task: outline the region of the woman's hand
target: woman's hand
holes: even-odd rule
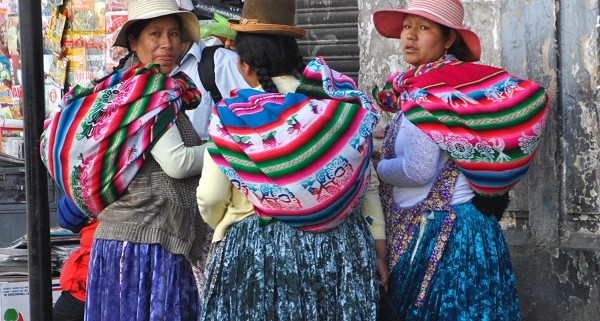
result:
[[[388,274],[389,275],[386,262],[386,257],[387,253],[385,240],[375,240],[375,247],[377,259],[377,268],[379,279],[378,283],[387,291]]]
[[[371,155],[371,160],[376,171],[378,163],[381,159],[381,152],[378,150],[373,150],[372,154]]]

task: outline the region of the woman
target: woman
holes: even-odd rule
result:
[[[86,298],[86,320],[198,320],[199,297],[190,262],[197,259],[203,238],[200,219],[195,201],[195,189],[201,172],[204,147],[183,110],[196,107],[200,101],[199,92],[187,76],[181,73],[171,77],[167,76],[179,63],[183,41],[199,41],[198,21],[194,14],[179,10],[175,1],[169,0],[129,1],[128,20],[119,33],[114,45],[127,47],[140,63],[111,75],[91,89],[75,88],[64,97],[65,108],[51,121],[42,143],[46,164],[68,196],[85,212],[99,220],[91,251]]]
[[[373,18],[376,29],[382,36],[400,39],[404,60],[415,68],[406,71],[393,73],[383,91],[374,91],[381,108],[397,113],[386,132],[377,172],[381,180],[380,191],[386,220],[389,278],[389,292],[400,315],[407,320],[520,320],[520,315],[515,280],[508,249],[496,216],[501,215],[508,203],[508,191],[526,173],[535,151],[548,107],[545,90],[533,82],[512,76],[502,69],[471,63],[480,59],[480,43],[477,35],[463,26],[463,5],[457,0],[413,0],[407,9],[376,11]]]
[[[377,272],[383,284],[386,278],[383,215],[377,191],[377,177],[370,174],[371,132],[378,119],[365,96],[364,105],[359,104],[360,96],[351,80],[328,69],[321,59],[314,60],[304,71],[302,86],[295,76],[305,69],[295,38],[304,37],[305,31],[293,26],[295,1],[246,1],[239,23],[232,23],[230,27],[238,32],[235,41],[240,60],[238,69],[253,89],[237,90],[233,98],[224,100],[214,109],[209,128],[211,139],[197,192],[197,200],[202,217],[214,230],[212,254],[206,268],[206,284],[202,301],[201,320],[375,320],[378,296]],[[299,91],[323,97],[339,94],[348,101],[312,98]],[[335,80],[323,86],[323,78]]]

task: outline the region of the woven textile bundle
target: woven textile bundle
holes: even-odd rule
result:
[[[161,74],[158,65],[136,65],[118,72],[92,88],[74,87],[61,100],[61,110],[45,122],[40,145],[41,157],[51,176],[62,190],[89,216],[95,217],[109,204],[116,200],[127,187],[141,166],[145,157],[152,145],[175,121],[181,108],[195,108],[200,100],[200,93],[192,82],[185,74],[181,73],[174,78]]]
[[[471,187],[481,195],[503,195],[525,175],[535,154],[542,131],[549,106],[549,99],[545,89],[533,81],[516,77],[499,68],[472,63],[467,63],[451,58],[420,66],[405,73],[394,73],[389,77],[386,85],[382,91],[374,89],[374,95],[382,109],[394,112],[402,111],[408,119],[437,143],[451,157],[468,180]]]
[[[306,231],[323,231],[336,226],[358,206],[366,190],[370,176],[369,163],[372,147],[372,131],[379,118],[367,97],[357,90],[353,81],[349,78],[331,70],[321,58],[317,58],[308,65],[300,81],[301,85],[296,93],[280,94],[267,93],[251,89],[238,90],[233,97],[222,102],[213,110],[209,131],[212,140],[208,148],[209,152],[224,173],[233,183],[254,205],[257,216],[264,221],[276,219]]]

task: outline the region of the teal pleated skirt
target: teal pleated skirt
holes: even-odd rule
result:
[[[339,320],[375,320],[379,295],[377,281],[376,258],[373,240],[362,217],[358,214],[351,214],[341,225],[329,231],[320,233],[303,232],[278,221],[262,226],[253,215],[231,226],[223,240],[213,245],[205,272],[206,280],[201,301],[201,320],[237,321],[242,320],[294,320],[312,320],[316,321]]]
[[[392,270],[389,283],[389,293],[396,305],[398,313],[407,320],[418,320],[423,321],[444,320],[463,321],[472,320],[483,321],[520,320],[519,306],[515,278],[507,245],[501,228],[495,217],[483,215],[470,203],[454,206],[456,213],[456,220],[441,259],[438,264],[421,306],[415,304],[425,272],[446,213],[442,212],[434,212],[427,221],[425,227],[420,226],[416,231],[409,248]],[[418,243],[417,241],[420,229],[424,229]]]

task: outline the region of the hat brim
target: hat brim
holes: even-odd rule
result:
[[[374,25],[379,34],[387,38],[393,38],[400,39],[400,36],[403,29],[403,22],[407,14],[416,15],[425,18],[452,29],[456,30],[468,50],[468,54],[462,60],[471,62],[480,60],[481,50],[480,40],[476,34],[470,30],[461,26],[451,25],[435,16],[429,13],[423,11],[415,10],[390,9],[376,11],[373,15],[373,19]]]
[[[127,29],[133,24],[138,21],[152,19],[174,14],[180,17],[182,21],[182,41],[189,41],[198,42],[200,39],[200,25],[198,19],[194,13],[186,11],[169,11],[162,14],[152,13],[147,17],[142,17],[128,21],[122,26],[112,47],[117,46],[127,48]]]
[[[292,37],[297,38],[305,38],[306,34],[306,30],[292,26],[287,25],[271,24],[258,23],[248,24],[240,24],[238,19],[230,19],[228,23],[229,28],[233,30],[238,32],[255,33],[272,34],[277,35],[283,35]]]

